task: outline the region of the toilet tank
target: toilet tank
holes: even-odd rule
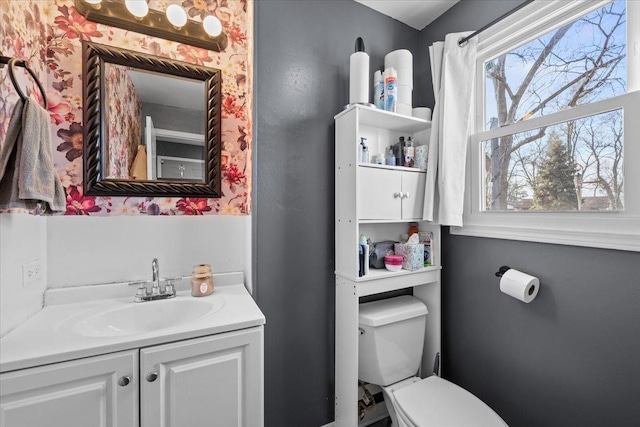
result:
[[[383,386],[389,385],[417,374],[420,363],[423,349],[427,308],[421,301],[411,296],[405,295],[399,297],[359,304],[359,325],[361,329],[359,337],[359,355],[358,378],[362,381]]]

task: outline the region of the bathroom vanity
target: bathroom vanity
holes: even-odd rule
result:
[[[0,339],[0,418],[6,427],[39,425],[73,427],[94,425],[115,426],[172,426],[209,425],[254,427],[263,425],[263,326],[266,320],[244,287],[241,273],[215,275],[216,291],[208,297],[192,298],[186,288],[187,284],[177,284],[178,296],[170,300],[133,303],[133,288],[124,284],[50,290],[45,297],[45,307],[27,322]]]
[[[412,287],[413,296],[422,301],[428,308],[422,364],[422,377],[432,370],[435,354],[441,352],[440,305],[440,224],[421,220],[428,172],[414,168],[361,163],[359,142],[364,138],[372,156],[382,153],[402,136],[411,137],[419,146],[427,143],[431,122],[362,105],[352,105],[335,116],[335,242],[336,264],[335,413],[335,427],[357,427],[358,421],[359,298]],[[401,235],[408,232],[410,222],[417,222],[419,230],[432,233],[432,265],[413,271],[406,270],[392,271],[371,268],[368,274],[358,276],[359,235],[363,234],[374,243],[388,240],[399,241]]]

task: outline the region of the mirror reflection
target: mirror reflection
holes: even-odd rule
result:
[[[104,79],[105,95],[104,102],[106,143],[103,147],[103,156],[105,163],[105,179],[204,182],[205,178],[205,85],[204,81],[163,74],[111,63],[105,63]]]

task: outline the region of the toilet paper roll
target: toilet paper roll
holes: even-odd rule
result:
[[[535,277],[514,269],[508,269],[502,276],[500,282],[500,290],[504,293],[526,303],[530,303],[537,296],[540,286],[539,279]]]
[[[396,112],[403,115],[411,116],[412,114],[412,108],[410,104],[401,103],[397,103],[396,108]]]
[[[384,57],[385,68],[389,68],[392,67],[396,69],[398,77],[398,84],[408,85],[413,88],[413,55],[409,50],[403,49],[399,49],[389,53]]]
[[[429,108],[425,107],[414,107],[412,111],[412,115],[415,117],[423,119],[429,121],[431,120],[432,112],[433,111]]]
[[[411,110],[412,102],[412,88],[407,85],[402,85],[398,83],[397,87],[398,95],[397,94],[398,103],[407,104]],[[412,111],[409,111],[408,115],[412,115]]]
[[[356,52],[351,55],[350,60],[349,98],[349,103],[369,103],[369,55],[365,52]]]

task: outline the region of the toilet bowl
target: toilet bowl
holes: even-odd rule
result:
[[[425,427],[429,426],[448,427],[472,426],[477,427],[504,427],[508,425],[491,408],[471,393],[456,385],[435,375],[422,379],[416,376],[420,363],[424,341],[427,308],[420,300],[407,295],[388,299],[360,304],[359,322],[361,331],[359,346],[359,380],[382,386],[387,408],[392,421],[392,427]]]

